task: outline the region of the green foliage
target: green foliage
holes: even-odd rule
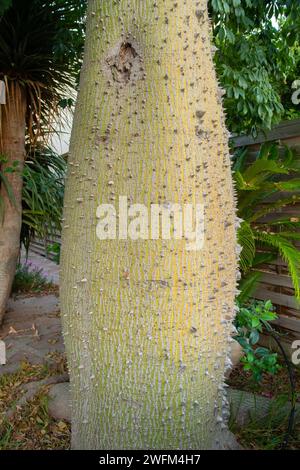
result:
[[[57,154],[49,148],[38,147],[34,152],[29,155],[25,163],[23,175],[23,192],[22,203],[23,207],[21,237],[21,241],[27,250],[31,239],[35,236],[43,239],[50,238],[61,231],[61,224],[64,190],[64,182],[66,170],[66,163],[63,157]]]
[[[295,241],[299,240],[300,219],[280,215],[270,222],[263,218],[269,214],[276,213],[286,206],[300,201],[300,177],[299,179],[300,160],[297,152],[287,147],[281,150],[277,143],[267,143],[262,145],[255,161],[247,164],[247,154],[244,150],[236,152],[234,164],[234,175],[238,196],[238,215],[243,221],[238,233],[239,242],[242,248],[240,266],[242,273],[239,301],[244,302],[253,292],[260,277],[259,268],[262,264],[267,263],[281,256],[287,263],[295,291],[296,298],[300,299],[300,251],[295,245]],[[270,196],[277,196],[271,203]],[[290,177],[287,181],[286,176]]]
[[[63,157],[57,154],[51,149],[46,147],[38,146],[35,151],[32,149],[25,162],[23,173],[22,216],[21,241],[28,250],[31,239],[35,236],[39,237],[43,239],[55,236],[56,233],[61,231],[61,223],[64,192],[64,182],[66,171],[66,162]],[[0,181],[4,186],[11,204],[15,204],[15,196],[5,174],[18,171],[18,162],[16,162],[10,167],[6,167],[0,174]],[[51,251],[55,252],[55,261],[59,263],[60,248],[53,244]],[[4,204],[0,194],[0,223],[3,223],[4,213]],[[0,163],[7,160],[0,156]]]
[[[27,103],[26,122],[26,136],[33,149],[41,142],[41,138],[47,139],[55,124],[57,116],[63,120],[63,110],[73,105],[72,92],[76,85],[81,64],[84,36],[84,20],[86,1],[56,0],[49,2],[42,0],[0,0],[0,47],[0,80],[4,80],[7,94],[14,93],[15,88],[12,84],[17,85],[25,95]],[[53,165],[55,176],[51,174],[50,154],[47,149],[47,159],[40,160],[40,155],[33,160],[30,158],[25,167],[24,176],[22,241],[26,244],[34,231],[41,234],[43,225],[49,230],[49,221],[52,216],[54,227],[60,227],[58,221],[61,211],[62,189],[56,178],[59,164],[57,155],[54,159]],[[13,165],[7,167],[7,162],[3,157],[0,161],[0,185],[5,188],[11,202],[15,201],[13,192],[7,180],[7,174],[18,169]],[[0,197],[0,222],[3,223],[4,215],[4,200]],[[0,132],[1,127],[2,107],[0,111]],[[40,148],[37,148],[36,154],[40,154]],[[2,169],[5,162],[6,169]]]
[[[238,300],[241,304],[245,302],[253,295],[258,283],[263,275],[260,272],[252,270],[246,276],[242,277],[241,282],[240,280],[239,287],[240,293],[238,296]]]
[[[51,252],[52,256],[52,260],[57,264],[61,263],[60,262],[61,244],[57,242],[54,243],[47,246],[47,252],[48,256]]]
[[[12,0],[0,0],[0,16],[11,6]]]
[[[52,283],[48,281],[42,269],[35,266],[29,262],[27,263],[18,265],[13,283],[12,289],[12,293],[18,294],[19,293],[28,293],[33,292],[38,293],[52,288]]]
[[[248,267],[252,266],[255,255],[256,248],[255,245],[255,241],[252,229],[249,223],[243,220],[239,229],[238,234],[238,240],[239,244],[243,247],[240,257],[240,267],[242,271],[247,271]]]
[[[237,329],[237,334],[235,338],[242,347],[245,354],[241,359],[245,370],[251,372],[255,381],[260,381],[263,373],[267,372],[274,375],[279,369],[278,358],[276,353],[271,353],[267,348],[257,347],[260,338],[260,334],[263,330],[265,328],[269,330],[271,329],[269,322],[276,319],[277,316],[270,301],[263,302],[254,301],[243,306],[241,306],[235,320],[235,325]]]
[[[227,113],[227,125],[231,132],[256,134],[260,129],[266,129],[284,118],[295,118],[300,116],[300,107],[291,103],[292,83],[300,77],[300,4],[298,0],[209,0],[208,4],[213,27],[214,42],[217,49],[215,60],[218,77],[226,92],[224,103]],[[9,20],[11,25],[8,30],[6,22],[1,24],[0,57],[0,70],[14,58],[14,68],[29,84],[29,80],[35,81],[33,70],[49,72],[48,64],[53,62],[52,70],[56,73],[69,71],[77,83],[82,60],[86,6],[87,0],[54,0],[50,3],[43,0],[0,0],[0,9]],[[56,102],[63,107],[72,105],[72,98],[64,91]],[[44,58],[48,61],[37,68],[33,67],[36,60]],[[28,41],[24,31],[31,31],[36,42]],[[7,51],[8,55],[3,54],[1,63],[1,43],[3,51]],[[26,51],[27,61],[21,60],[24,56],[23,51]],[[9,40],[12,35],[16,38],[15,43]],[[6,9],[11,2],[12,8]]]
[[[254,406],[249,416],[249,421],[246,426],[242,426],[235,421],[235,415],[231,416],[229,425],[231,432],[234,433],[242,447],[249,450],[283,450],[283,438],[286,434],[286,430],[289,425],[289,398],[288,394],[280,394],[276,396],[272,396],[267,414],[263,413],[259,406]],[[300,430],[298,423],[292,435],[290,436],[288,448],[284,450],[299,450]],[[266,385],[262,383],[259,388],[260,394],[265,393]],[[277,381],[283,380],[281,374]],[[278,384],[280,390],[280,381]]]
[[[286,117],[300,117],[300,108],[294,105],[291,100],[293,81],[300,77],[300,50],[299,46],[300,30],[300,2],[296,0],[209,0],[209,7],[213,25],[214,41],[218,49],[215,55],[215,62],[219,79],[226,92],[225,101],[225,107],[228,115],[227,124],[231,131],[239,133],[243,132],[256,134],[258,130],[269,128],[275,123]]]
[[[66,0],[55,0],[48,2],[41,0],[12,0],[10,8],[6,9],[0,20],[0,78],[6,82],[7,94],[11,92],[11,83],[18,84],[25,94],[27,102],[27,112],[26,117],[27,135],[33,144],[45,131],[51,130],[54,124],[54,118],[61,113],[61,108],[70,103],[81,63],[84,33],[83,17],[85,9],[85,2]]]

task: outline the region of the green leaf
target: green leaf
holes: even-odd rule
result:
[[[244,277],[241,281],[239,286],[239,290],[241,291],[237,298],[240,303],[243,303],[247,301],[251,296],[255,290],[260,279],[261,279],[262,273],[254,271],[252,271]]]
[[[249,339],[252,345],[254,345],[258,343],[260,336],[258,331],[257,330],[253,330],[250,334]]]
[[[255,230],[253,232],[256,240],[263,243],[264,245],[268,245],[277,249],[284,260],[287,262],[289,270],[293,283],[296,298],[300,300],[300,251],[289,241],[285,238],[278,234],[274,234]]]
[[[270,351],[267,348],[259,347],[257,348],[256,349],[256,354],[260,355],[261,356],[265,356],[269,355]]]
[[[257,268],[262,264],[267,264],[273,261],[277,258],[277,253],[263,252],[256,252],[253,262],[253,267]]]
[[[246,182],[256,182],[261,181],[260,182],[270,174],[288,174],[288,170],[283,166],[272,160],[257,160],[245,171],[243,176]]]
[[[1,0],[0,3],[0,16],[3,15],[4,12],[11,6],[12,2],[12,0]]]
[[[251,322],[251,326],[252,328],[256,328],[260,326],[260,321],[259,319],[254,317]]]
[[[242,249],[240,257],[240,267],[242,271],[248,271],[252,266],[255,254],[255,241],[253,233],[251,228],[249,224],[244,221],[241,225],[238,231],[238,241]]]

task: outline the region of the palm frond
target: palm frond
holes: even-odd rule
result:
[[[255,241],[252,229],[248,222],[243,221],[238,231],[238,241],[242,249],[240,256],[240,267],[243,272],[247,272],[252,266],[255,254]]]
[[[34,236],[42,238],[48,238],[54,235],[61,230],[61,224],[64,189],[64,182],[66,171],[66,163],[63,157],[57,154],[49,148],[38,147],[35,151],[28,155],[23,172],[23,195],[22,200],[23,208],[21,238],[21,242],[27,247]]]
[[[283,174],[287,174],[290,172],[281,164],[273,160],[257,160],[251,165],[246,169],[243,175],[244,179],[247,183],[251,183],[257,185],[262,183],[270,177],[270,175]]]
[[[241,148],[237,149],[234,155],[233,160],[233,171],[236,172],[242,172],[244,169],[246,162],[248,153],[248,149],[247,147],[245,148]]]
[[[300,201],[300,195],[294,194],[294,195],[280,199],[277,201],[273,203],[268,203],[266,208],[259,210],[257,210],[249,219],[250,222],[254,222],[267,215],[273,212],[275,212],[289,205],[294,204],[295,204]]]
[[[276,249],[275,251],[273,247],[268,246],[266,247],[267,251],[256,251],[256,253],[253,262],[253,266],[251,267],[259,269],[261,265],[270,263],[276,259],[278,255]]]
[[[286,232],[281,231],[280,234],[280,236],[291,240],[296,240],[296,241],[300,240],[300,232],[296,232],[292,231]]]
[[[257,271],[251,271],[245,276],[243,278],[240,283],[239,287],[240,293],[237,299],[240,304],[243,304],[251,297],[254,292],[256,288],[258,283],[262,276],[262,273]]]
[[[284,229],[288,228],[291,230],[295,230],[300,229],[300,217],[289,217],[283,216],[274,219],[265,223],[261,222],[258,224],[262,227],[271,227],[276,226],[280,228],[284,228]]]
[[[300,251],[288,240],[280,234],[264,232],[253,230],[254,236],[257,241],[265,246],[275,247],[279,252],[281,256],[287,263],[292,280],[295,291],[296,298],[300,299]]]
[[[65,51],[65,55],[58,52],[63,43],[62,38],[63,34],[66,50],[72,35],[82,36],[80,29],[80,17],[75,16],[80,13],[76,4],[82,2],[54,0],[50,2],[42,0],[12,0],[12,4],[0,19],[0,79],[5,81],[7,95],[13,93],[13,84],[17,83],[22,89],[26,96],[27,108],[26,123],[28,136],[32,144],[36,143],[38,138],[46,136],[45,130],[53,127],[55,118],[64,113],[60,103],[63,99],[74,96],[78,66],[78,60],[71,53],[71,48]],[[69,36],[64,30],[68,21],[71,31]],[[76,15],[72,16],[72,11],[76,9]],[[72,10],[68,14],[68,8]]]
[[[286,146],[283,148],[277,143],[272,142],[263,144],[254,162],[249,162],[243,152],[239,152],[243,159],[240,166],[236,165],[239,171],[234,173],[238,196],[238,216],[246,221],[240,229],[239,243],[242,247],[242,254],[240,266],[243,275],[239,288],[248,295],[252,279],[255,280],[256,276],[252,274],[253,267],[258,271],[262,265],[273,261],[280,255],[287,263],[295,290],[295,295],[298,299],[300,295],[300,250],[293,243],[300,240],[299,230],[300,226],[300,218],[276,214],[284,208],[300,201],[299,152]],[[275,218],[269,222],[263,218],[270,214],[275,214]],[[270,196],[276,196],[275,201],[270,202]],[[253,256],[253,239],[255,247],[255,252]],[[284,177],[289,174],[289,179]]]
[[[266,142],[261,145],[261,146],[260,150],[257,156],[257,160],[277,160],[279,155],[278,146],[276,143],[272,142]]]

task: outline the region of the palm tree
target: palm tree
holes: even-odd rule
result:
[[[61,109],[60,105],[63,99],[68,99],[71,90],[75,84],[75,79],[78,69],[78,61],[74,60],[76,48],[80,48],[80,41],[76,40],[80,28],[83,9],[81,2],[54,0],[50,2],[39,0],[24,1],[20,0],[13,0],[11,5],[0,18],[0,79],[5,83],[6,93],[6,104],[0,106],[0,211],[1,215],[0,238],[0,322],[3,317],[14,274],[19,251],[22,214],[22,177],[25,155],[25,144],[27,140],[32,147],[39,141],[45,139]]]
[[[63,325],[72,387],[73,413],[72,442],[76,449],[204,449],[219,445],[227,414],[223,381],[224,369],[230,362],[228,358],[236,290],[236,217],[228,147],[221,96],[214,71],[206,0],[155,0],[128,0],[114,1],[90,0],[87,18],[87,38],[80,90],[73,125],[66,190],[63,236],[61,298]],[[172,203],[205,205],[205,237],[203,250],[187,251],[186,239],[143,239],[144,235],[126,239],[126,228],[118,239],[97,239],[97,208],[101,202],[118,206],[119,196],[126,195],[129,205],[139,202],[149,215],[153,203],[162,205],[162,211]],[[137,225],[137,213],[132,221]]]

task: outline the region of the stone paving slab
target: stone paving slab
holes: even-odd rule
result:
[[[34,364],[49,362],[47,354],[55,351],[60,353],[64,352],[64,347],[61,332],[61,325],[59,307],[59,298],[53,294],[49,295],[34,297],[21,297],[15,300],[10,299],[7,312],[0,330],[0,340],[4,340],[6,347],[6,365],[0,366],[0,374],[9,373],[13,372],[19,368],[21,363],[26,360]]]

